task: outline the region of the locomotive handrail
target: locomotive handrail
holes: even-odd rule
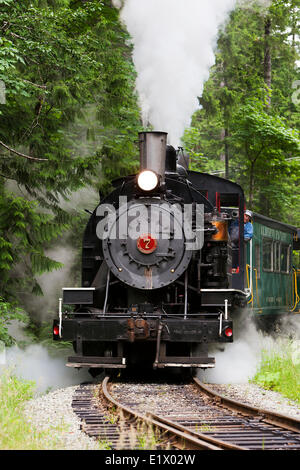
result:
[[[297,273],[296,269],[293,268],[294,274],[293,272],[294,286],[294,296],[295,302],[294,306],[291,311],[292,312],[294,312],[296,310],[297,306],[300,301],[300,296],[298,294],[297,277]]]
[[[248,302],[248,304],[251,304],[252,302],[252,308],[253,306],[253,288],[249,281],[249,268],[252,267],[248,264],[246,264],[247,281],[248,287],[248,288],[250,291],[251,298],[250,299]]]
[[[260,307],[259,302],[258,284],[258,272],[256,268],[254,268],[255,273],[256,289],[256,293],[257,305],[258,309]]]
[[[61,339],[62,335],[62,307],[62,303],[63,299],[61,298],[59,298],[59,336]]]
[[[109,287],[110,279],[110,269],[108,268],[107,276],[106,287],[105,298],[103,308],[103,315],[105,315],[107,306],[108,296]]]

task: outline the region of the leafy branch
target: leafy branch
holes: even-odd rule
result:
[[[24,154],[15,150],[11,148],[7,145],[0,141],[0,145],[6,149],[10,152],[15,154],[23,158],[25,158],[29,160],[40,161],[47,161],[47,159],[34,157]]]

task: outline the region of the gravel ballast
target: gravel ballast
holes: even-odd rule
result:
[[[33,399],[26,404],[25,411],[28,420],[40,430],[50,430],[53,435],[58,442],[57,448],[67,450],[94,450],[100,448],[96,440],[90,438],[80,430],[80,426],[81,422],[73,411],[71,405],[74,392],[77,386],[56,390],[38,398]],[[278,393],[265,390],[253,384],[244,384],[214,385],[210,384],[208,385],[220,394],[237,400],[256,407],[260,407],[296,418],[300,420],[300,406]],[[166,401],[172,400],[172,391],[169,396],[168,385],[156,385],[157,391],[143,395],[143,403],[146,410],[158,399],[154,396],[163,394]],[[134,384],[125,385],[128,393],[127,397],[134,393]]]
[[[71,406],[72,398],[77,386],[74,386],[56,390],[40,397],[30,400],[26,405],[24,410],[28,421],[40,430],[50,430],[50,434],[57,441],[56,448],[63,450],[95,450],[100,448],[96,440],[88,437],[85,433],[80,430],[81,421],[73,411]]]
[[[276,392],[272,391],[266,390],[254,384],[244,384],[216,385],[208,384],[214,391],[225,397],[233,399],[254,407],[260,408],[277,413],[289,416],[300,420],[300,405]]]

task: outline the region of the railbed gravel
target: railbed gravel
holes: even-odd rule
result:
[[[71,406],[73,395],[77,387],[77,385],[65,388],[56,390],[37,398],[30,400],[26,405],[24,411],[28,421],[40,430],[47,431],[49,430],[56,442],[56,448],[60,450],[95,450],[99,448],[96,440],[89,437],[80,430],[81,421],[73,411]]]
[[[163,408],[165,411],[181,413],[177,410],[189,410],[192,412],[197,411],[196,398],[199,392],[194,384],[184,384],[179,387],[165,384],[146,384],[142,387],[134,383],[126,384],[116,383],[113,388],[113,395],[129,406],[134,406],[138,411],[143,412],[151,411],[158,414]],[[254,384],[245,383],[247,384],[234,384],[226,385],[208,384],[208,386],[224,397],[228,397],[249,405],[293,417],[291,418],[300,419],[300,406],[296,403],[284,397],[280,393],[266,390]],[[186,396],[185,403],[179,403],[183,396]]]
[[[77,386],[73,386],[62,389],[59,389],[37,398],[32,399],[26,404],[25,411],[28,420],[40,430],[50,430],[57,441],[56,448],[67,450],[95,450],[99,448],[96,440],[89,437],[80,430],[81,421],[74,413],[71,406],[72,398]],[[215,389],[220,394],[243,402],[253,406],[260,407],[296,418],[300,420],[300,406],[276,392],[265,390],[254,384],[243,384],[217,385],[209,384],[210,387]],[[176,406],[175,393],[175,389],[165,384],[145,384],[144,393],[139,387],[139,403],[138,407],[141,412],[152,409],[156,407],[158,400],[163,398],[167,406]],[[134,383],[128,384],[116,384],[113,388],[113,394],[120,397],[125,394],[127,403],[136,403],[136,394],[138,385]]]
[[[277,392],[264,389],[255,384],[249,384],[231,384],[221,385],[213,384],[215,385],[208,384],[214,391],[225,397],[233,399],[258,408],[262,408],[266,410],[292,417],[300,420],[300,405]]]

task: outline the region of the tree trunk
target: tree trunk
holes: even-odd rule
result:
[[[264,58],[264,80],[266,88],[266,105],[267,111],[270,111],[272,102],[271,101],[272,75],[272,66],[271,43],[271,29],[272,23],[271,19],[268,15],[265,20],[265,30],[264,35],[265,35]],[[261,181],[260,189],[259,194],[259,206],[260,210],[264,215],[269,216],[269,206],[268,201],[265,194],[264,188],[267,188],[271,183],[269,180],[268,175],[264,175]]]
[[[228,143],[229,131],[227,126],[226,125],[225,132],[225,169],[225,178],[228,179],[229,179],[229,147]]]
[[[270,109],[271,107],[271,98],[272,76],[272,66],[271,43],[271,27],[272,23],[270,17],[267,17],[265,21],[265,40],[264,63],[264,80],[266,85],[267,93],[267,108]]]
[[[229,145],[228,141],[229,133],[230,111],[230,104],[225,94],[222,102],[223,110],[224,128],[222,134],[222,139],[224,142],[224,150],[225,170],[225,178],[229,180]],[[223,79],[220,85],[221,88],[224,88],[228,86],[227,80],[226,67],[226,61],[224,60],[222,64]]]
[[[249,190],[249,207],[252,208],[253,208],[254,192],[254,169],[255,161],[252,161],[251,164],[250,169],[250,173]]]

